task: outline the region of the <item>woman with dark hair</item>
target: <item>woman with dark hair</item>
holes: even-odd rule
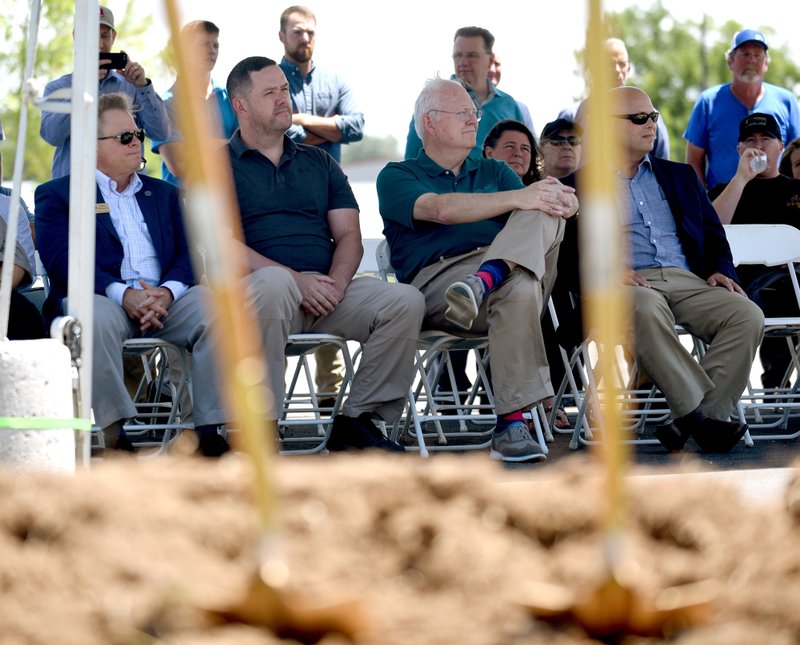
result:
[[[523,123],[513,120],[498,121],[485,138],[483,146],[483,156],[487,158],[494,158],[504,162],[512,168],[526,186],[542,179],[540,167],[541,159],[541,152],[532,133]]]
[[[519,176],[525,187],[543,179],[541,171],[542,155],[534,136],[524,123],[513,120],[499,121],[488,133],[483,143],[483,157],[494,158],[504,162]],[[569,428],[570,424],[566,413],[561,407],[554,411],[554,396],[543,402],[547,415],[556,413],[555,426],[560,429]],[[553,327],[543,321],[543,331],[546,335],[544,340],[555,343],[554,332],[549,333],[544,329]],[[548,360],[552,362],[560,357],[557,351],[548,353]],[[556,375],[562,374],[557,371]]]
[[[800,138],[796,138],[788,144],[782,154],[779,166],[779,170],[780,174],[800,180]]]

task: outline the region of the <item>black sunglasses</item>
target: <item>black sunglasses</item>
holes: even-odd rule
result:
[[[98,140],[116,139],[123,145],[129,145],[135,136],[140,142],[143,142],[145,137],[145,133],[144,129],[138,129],[134,131],[128,131],[115,135],[102,137],[98,137]]]
[[[637,125],[642,125],[646,123],[648,119],[652,119],[653,123],[657,122],[659,117],[659,113],[655,111],[650,113],[641,112],[639,113],[631,114],[613,115],[617,118],[626,119]]]
[[[550,138],[545,140],[555,146],[560,147],[567,143],[571,146],[574,147],[582,143],[582,137],[578,136],[569,136],[565,137],[561,136]]]

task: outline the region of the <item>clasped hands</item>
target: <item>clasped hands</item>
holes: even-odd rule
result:
[[[345,293],[337,287],[335,280],[327,275],[314,273],[294,273],[294,277],[302,295],[301,308],[310,315],[321,316],[332,312],[343,298]]]
[[[523,189],[527,192],[526,199],[526,210],[538,210],[553,217],[561,217],[566,219],[572,217],[578,211],[578,202],[574,188],[562,184],[557,178],[547,177]]]
[[[163,329],[164,325],[163,321],[168,315],[168,310],[174,300],[173,294],[168,288],[150,285],[143,279],[139,281],[142,289],[128,288],[123,295],[122,306],[128,316],[139,323],[140,332],[145,332],[151,329]]]

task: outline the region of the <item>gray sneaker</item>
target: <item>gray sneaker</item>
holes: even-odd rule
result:
[[[520,462],[547,459],[541,447],[531,436],[526,423],[519,421],[511,423],[504,431],[493,433],[490,457],[507,462]]]
[[[477,318],[479,309],[484,299],[486,290],[484,282],[475,275],[468,275],[447,287],[445,297],[448,307],[444,315],[447,320],[465,330],[471,329],[473,321]]]

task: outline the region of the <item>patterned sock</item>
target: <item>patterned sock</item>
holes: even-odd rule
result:
[[[507,277],[510,272],[510,268],[504,260],[498,259],[487,261],[481,264],[475,275],[483,281],[486,287],[486,296],[503,281]]]
[[[504,415],[498,416],[495,432],[501,432],[505,430],[511,423],[519,421],[524,421],[523,412],[522,410],[520,410]]]

